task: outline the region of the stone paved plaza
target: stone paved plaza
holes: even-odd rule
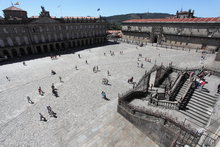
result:
[[[21,62],[0,66],[0,111],[1,115],[0,120],[0,146],[60,146],[141,146],[158,146],[143,134],[129,122],[116,112],[118,94],[126,91],[133,86],[127,83],[129,77],[133,77],[136,83],[142,75],[153,66],[154,63],[168,65],[171,61],[176,66],[184,68],[189,67],[201,67],[201,54],[194,51],[181,51],[149,46],[136,48],[136,46],[122,43],[118,44],[92,48],[70,54],[63,55],[56,60],[53,60],[49,57],[26,61],[27,66],[23,66]],[[46,107],[50,105],[57,114],[57,118],[49,117]],[[205,65],[212,65],[215,55],[208,54],[205,61],[203,61]],[[59,97],[52,96],[51,88],[52,82],[58,90]],[[143,63],[144,68],[137,68],[137,56],[142,53],[139,63]],[[101,96],[101,91],[105,91],[110,101],[103,100]],[[102,78],[108,78],[110,85],[102,85]],[[41,113],[47,118],[47,122],[40,121],[39,113]],[[39,85],[46,94],[43,96],[39,96],[38,91]],[[100,71],[95,74],[92,70],[94,66],[98,66]],[[150,57],[153,63],[144,62],[145,57]],[[27,103],[27,95],[33,100],[34,104]],[[56,71],[57,75],[51,75],[51,70]],[[58,76],[61,76],[64,82],[60,83]],[[114,52],[115,56],[110,56],[110,50]],[[109,69],[111,76],[106,75]],[[6,76],[10,77],[10,81],[7,81]],[[124,51],[122,56],[119,51]],[[78,70],[74,70],[77,64]],[[82,58],[78,58],[79,53]],[[84,63],[87,59],[88,64]]]

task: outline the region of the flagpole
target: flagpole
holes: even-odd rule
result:
[[[62,10],[61,5],[58,5],[57,8],[60,9],[60,17],[62,17],[63,13],[62,15]]]
[[[13,1],[10,1],[12,6],[14,6],[12,2]]]

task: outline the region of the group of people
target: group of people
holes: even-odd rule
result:
[[[114,51],[109,50],[111,51],[110,52],[111,56],[115,56],[115,55]]]
[[[137,67],[143,68],[143,63],[141,63],[137,62]]]
[[[49,106],[47,106],[47,109],[50,116],[53,117],[57,118],[56,114],[53,110],[52,112],[52,108]],[[47,121],[46,117],[45,117],[40,113],[39,112],[40,117],[40,121],[45,121],[46,122]],[[43,96],[44,94],[44,93],[41,88],[40,86],[38,89],[39,95]],[[28,103],[33,104],[35,103],[31,100],[30,96],[27,96],[27,99]],[[55,90],[56,90],[53,84],[52,85],[52,89]]]
[[[57,118],[57,117],[56,113],[52,110],[51,106],[50,106],[45,107],[47,108],[49,116],[52,117]],[[39,112],[40,117],[40,121],[45,121],[46,123],[47,120],[45,116],[44,116],[40,113]]]
[[[193,72],[193,71],[189,73],[189,77],[191,81],[194,81],[194,84],[195,88],[199,88],[201,91],[204,87],[206,83],[207,84],[206,80],[205,82],[205,77],[207,74],[207,73],[201,70],[202,71],[197,72]]]
[[[51,56],[51,60],[59,59],[57,57],[57,55],[51,55],[50,58]],[[59,56],[61,56],[60,54]]]
[[[146,57],[145,56],[145,61],[151,63],[151,59]]]
[[[94,66],[93,69],[94,74],[95,73],[99,71],[99,67],[98,66]]]

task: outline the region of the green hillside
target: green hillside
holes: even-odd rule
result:
[[[174,15],[166,13],[132,13],[130,14],[117,15],[106,17],[105,17],[108,22],[111,23],[121,24],[121,22],[126,20],[133,19],[149,19],[164,18],[174,16]]]

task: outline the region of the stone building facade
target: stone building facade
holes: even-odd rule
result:
[[[122,24],[122,29],[123,35],[122,40],[128,42],[145,43],[143,44],[150,43],[156,43],[164,45],[172,46],[176,46],[184,48],[204,49],[205,50],[219,51],[220,45],[220,18],[191,18],[193,13],[195,13],[190,11],[188,14],[184,13],[177,13],[179,18],[175,17],[176,18],[154,19],[137,19],[124,21]],[[190,18],[184,18],[188,15]],[[185,16],[181,16],[181,14],[184,15]],[[216,57],[217,61],[219,59]]]
[[[62,51],[68,49],[73,49],[77,47],[90,46],[90,45],[101,44],[106,42],[106,21],[100,17],[99,18],[91,17],[73,17],[55,18],[50,16],[49,11],[46,11],[43,6],[39,17],[27,18],[27,12],[13,6],[3,10],[5,18],[0,20],[0,58],[3,57],[11,58],[16,57],[33,54],[43,53],[48,52],[55,52]]]

